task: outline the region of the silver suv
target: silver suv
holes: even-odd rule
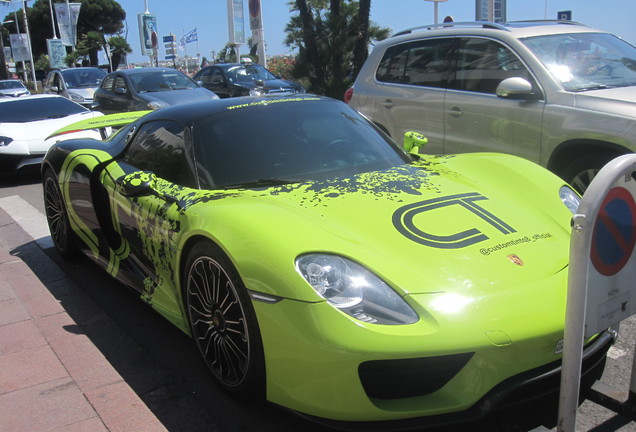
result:
[[[601,166],[615,157],[636,150],[636,47],[613,35],[570,21],[524,21],[499,24],[482,22],[446,24],[406,30],[377,44],[344,99],[395,139],[400,139],[406,131],[418,131],[427,136],[430,144],[423,150],[429,153],[451,153],[491,151],[515,154],[545,166],[583,192]]]

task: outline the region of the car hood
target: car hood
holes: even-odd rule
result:
[[[11,97],[15,97],[29,94],[29,91],[26,89],[3,89],[1,90],[0,91],[0,97],[7,96]]]
[[[259,80],[251,82],[241,82],[236,85],[250,89],[261,89],[268,93],[281,92],[298,92],[301,88],[299,84],[290,81],[279,79],[275,79],[271,80]]]
[[[290,280],[295,278],[293,264],[296,257],[306,253],[338,254],[363,264],[403,295],[445,291],[503,290],[549,278],[567,268],[571,214],[559,199],[559,189],[563,182],[551,173],[527,161],[512,156],[472,154],[449,157],[430,157],[424,162],[332,181],[294,184],[257,191],[235,192],[239,200],[228,199],[214,204],[215,211],[228,210],[228,214],[203,216],[200,220],[232,220],[235,230],[225,238],[220,241],[242,257],[241,261],[251,263],[238,270],[248,274],[260,271],[249,266],[263,260],[255,256],[253,261],[243,258],[265,251],[272,268],[288,268]],[[284,285],[272,288],[272,294],[309,300],[315,299]]]
[[[636,86],[624,87],[602,89],[575,93],[575,104],[577,108],[586,109],[624,116],[636,117]]]
[[[77,94],[81,96],[85,99],[93,99],[94,94],[98,87],[73,87],[68,89],[69,92]]]
[[[146,93],[143,95],[143,99],[148,102],[157,101],[161,101],[171,105],[176,105],[184,103],[218,99],[218,97],[212,92],[203,88],[197,88],[193,89],[174,90]]]

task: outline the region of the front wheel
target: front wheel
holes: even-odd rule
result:
[[[563,179],[566,181],[580,193],[583,194],[591,182],[605,164],[621,154],[599,153],[590,153],[573,160],[566,168],[563,172]]]
[[[260,398],[264,396],[264,361],[262,344],[254,310],[245,288],[234,266],[221,250],[209,242],[201,242],[194,247],[188,256],[184,274],[184,297],[187,315],[193,339],[206,365],[219,385],[227,391],[242,397],[251,398]]]

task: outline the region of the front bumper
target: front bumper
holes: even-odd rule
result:
[[[560,354],[555,350],[563,336],[563,316],[550,316],[529,326],[521,324],[515,328],[511,323],[501,322],[502,328],[508,329],[512,342],[507,344],[487,337],[479,321],[474,319],[457,326],[429,319],[420,311],[421,322],[404,326],[367,325],[355,323],[325,303],[311,303],[283,300],[275,304],[254,302],[265,351],[268,400],[319,422],[346,429],[402,428],[406,429],[473,419],[484,415],[498,407],[540,397],[559,388]],[[613,333],[604,333],[588,345],[585,356],[586,375],[602,369],[607,351],[613,340]]]

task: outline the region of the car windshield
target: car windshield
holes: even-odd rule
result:
[[[79,113],[88,111],[87,109],[63,97],[45,98],[20,98],[0,103],[0,122],[5,123],[22,123],[55,118],[60,118]]]
[[[521,41],[533,51],[551,73],[563,86],[567,91],[581,91],[615,87],[636,86],[636,48],[628,43],[611,34],[603,33],[574,33],[572,34],[558,34],[525,38]]]
[[[260,80],[272,80],[277,78],[266,69],[259,65],[250,65],[248,66],[239,66],[232,68],[227,71],[228,80],[232,82],[250,82]]]
[[[13,80],[9,80],[11,81],[0,81],[0,90],[11,89],[23,89],[25,88],[23,84],[19,81]]]
[[[188,77],[179,71],[173,70],[175,71],[156,71],[141,73],[136,73],[129,76],[133,84],[134,89],[139,93],[168,91],[172,90],[189,89],[197,88],[199,86]]]
[[[364,118],[343,102],[307,98],[299,102],[281,99],[266,100],[230,107],[224,112],[207,117],[195,123],[193,129],[198,173],[203,187],[210,188],[266,186],[308,180],[323,180],[338,177],[348,177],[358,173],[384,169],[407,163],[409,158]]]
[[[62,71],[62,75],[68,88],[75,88],[98,87],[103,79],[107,74],[104,70],[96,68],[85,69],[80,68],[76,69],[71,69]]]

